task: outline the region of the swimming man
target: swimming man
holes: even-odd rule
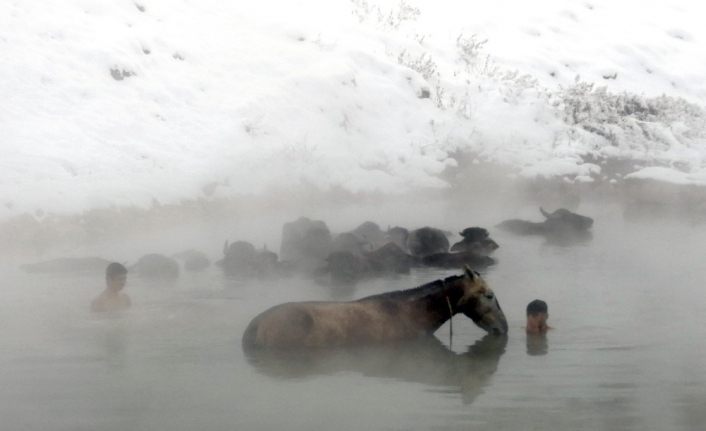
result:
[[[548,307],[546,302],[537,299],[530,302],[527,306],[526,312],[527,316],[526,331],[529,334],[545,334],[551,327],[547,325],[548,313]]]
[[[99,312],[114,311],[125,310],[131,306],[130,298],[122,291],[126,283],[127,273],[127,269],[120,263],[113,262],[109,264],[106,270],[106,288],[97,298],[92,301],[91,306],[92,311]]]

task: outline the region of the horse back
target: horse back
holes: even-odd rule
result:
[[[305,302],[281,304],[265,311],[251,321],[243,336],[243,345],[250,347],[264,347],[287,348],[347,345],[403,339],[416,337],[422,332],[404,307],[388,301],[355,301],[351,302]]]
[[[247,327],[243,336],[243,344],[250,346],[270,346],[293,347],[306,338],[311,331],[314,324],[311,314],[304,308],[295,303],[286,303],[270,308],[253,319]]]

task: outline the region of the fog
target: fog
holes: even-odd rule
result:
[[[703,247],[706,231],[693,215],[627,217],[620,193],[610,195],[570,188],[537,196],[536,187],[515,183],[488,182],[435,194],[420,191],[417,196],[325,196],[331,204],[312,194],[304,206],[285,196],[229,204],[200,219],[191,215],[162,224],[135,223],[133,232],[116,216],[94,232],[118,232],[76,242],[65,239],[33,251],[20,244],[17,254],[6,245],[2,269],[5,299],[0,306],[2,393],[0,412],[7,429],[256,429],[361,429],[457,429],[480,425],[512,430],[530,423],[553,429],[692,429],[704,427],[705,377],[699,370],[706,340]],[[365,280],[346,290],[335,290],[303,276],[257,280],[226,276],[215,264],[202,272],[182,271],[177,281],[164,285],[129,274],[126,290],[134,305],[124,313],[102,315],[89,312],[89,303],[105,285],[103,273],[28,274],[19,269],[19,264],[61,256],[99,256],[130,263],[149,251],[170,254],[192,247],[206,252],[212,261],[219,260],[223,241],[243,239],[278,250],[283,223],[304,215],[326,221],[333,232],[348,231],[367,219],[385,226],[434,226],[454,232],[470,226],[486,226],[500,247],[494,254],[498,262],[483,273],[495,291],[511,326],[507,337],[489,337],[462,314],[455,317],[452,340],[446,323],[432,339],[400,345],[246,355],[240,347],[241,334],[252,317],[274,304],[300,300],[348,300],[386,291],[410,288],[460,271],[416,268],[409,275]],[[574,211],[594,217],[591,240],[560,247],[536,236],[517,236],[494,227],[511,216],[540,221],[539,203],[553,209],[551,200],[574,203]],[[539,340],[524,335],[525,304],[536,297],[548,301],[553,330]]]
[[[560,430],[706,430],[706,374],[701,371],[706,344],[706,265],[702,259],[706,236],[706,98],[703,15],[693,1],[643,2],[596,0],[513,2],[330,0],[240,2],[151,0],[128,2],[75,0],[66,2],[0,2],[0,42],[6,55],[0,73],[5,104],[0,105],[0,291],[0,416],[3,430],[378,430],[537,429]],[[488,335],[461,312],[430,336],[411,341],[330,348],[250,351],[242,348],[243,331],[259,312],[288,301],[347,301],[391,291],[408,289],[463,272],[462,265],[435,265],[401,250],[411,271],[367,272],[352,282],[334,285],[331,265],[304,270],[282,258],[283,226],[302,217],[323,221],[332,235],[348,232],[369,220],[380,227],[439,228],[452,245],[468,227],[484,227],[499,246],[477,269],[494,292],[509,322],[508,336]],[[92,312],[92,302],[106,287],[107,263],[119,262],[128,267],[125,311]],[[140,266],[142,256],[174,256],[189,250],[203,253],[210,265],[196,272],[170,260],[170,277],[148,278]],[[249,242],[253,253],[280,259],[250,272],[218,263],[237,240]],[[526,335],[526,305],[536,298],[548,302],[550,331],[540,336]],[[592,218],[592,227],[578,229],[551,218],[559,208]]]

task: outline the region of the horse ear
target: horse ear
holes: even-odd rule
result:
[[[543,216],[548,219],[551,217],[551,214],[550,214],[541,207],[539,209]]]
[[[467,264],[465,265],[464,266],[464,272],[466,276],[472,280],[473,280],[476,278],[476,274]]]

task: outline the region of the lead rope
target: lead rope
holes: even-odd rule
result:
[[[445,296],[446,300],[449,310],[449,346],[452,347],[452,343],[453,329],[452,320],[453,314],[451,305],[448,296]]]
[[[453,316],[453,312],[451,304],[448,296],[446,292],[446,285],[444,280],[442,280],[442,284],[446,301],[448,307],[449,313],[449,345],[450,349],[452,347],[453,327],[452,320]]]

